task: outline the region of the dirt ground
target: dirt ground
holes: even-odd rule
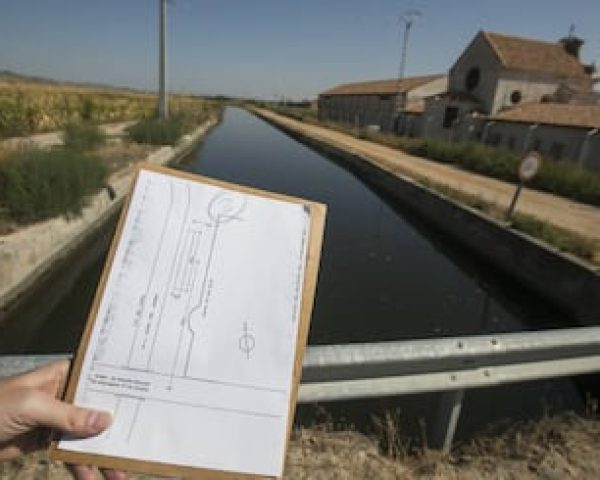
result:
[[[463,445],[457,445],[451,455],[445,456],[436,451],[422,450],[407,452],[397,448],[395,457],[382,454],[376,440],[354,431],[334,431],[326,427],[296,430],[289,445],[284,478],[289,480],[368,479],[431,480],[435,479],[466,480],[506,479],[525,480],[541,479],[545,480],[600,479],[600,420],[596,418],[585,418],[572,414],[562,414],[526,424],[516,425],[496,435],[482,436]],[[62,464],[49,462],[45,453],[36,453],[14,461],[0,464],[0,479],[33,480],[50,479],[65,480],[71,478]],[[145,475],[131,475],[132,480],[147,480],[161,478]],[[397,439],[400,447],[403,439]]]
[[[456,167],[412,156],[395,149],[322,127],[305,123],[261,109],[260,114],[290,128],[364,156],[388,171],[417,178],[426,178],[437,184],[444,185],[471,195],[478,196],[483,200],[506,210],[511,201],[515,191],[515,186],[509,183],[462,170]],[[531,215],[560,227],[590,238],[600,239],[600,208],[580,203],[551,194],[524,188],[517,206],[517,211],[526,214]]]

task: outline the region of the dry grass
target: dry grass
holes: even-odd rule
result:
[[[141,144],[115,139],[94,151],[95,155],[101,159],[107,166],[110,172],[114,172],[127,167],[137,162],[145,160],[149,154],[156,150],[158,147],[149,145]]]
[[[432,450],[410,451],[406,449],[396,452],[396,456],[388,456],[377,447],[378,440],[351,430],[336,431],[326,426],[295,430],[289,445],[284,478],[289,480],[362,479],[396,479],[415,480],[438,479],[485,480],[498,479],[543,480],[600,479],[600,421],[594,416],[587,418],[567,413],[513,426],[499,433],[489,433],[457,447],[449,457]],[[49,478],[63,480],[70,478],[62,464],[49,462],[45,454],[38,453],[16,461],[0,464],[0,479],[35,480]],[[156,477],[142,475],[131,475],[132,480],[149,480]]]
[[[130,90],[36,83],[20,82],[0,82],[0,137],[22,136],[40,132],[59,130],[69,123],[87,121],[98,123],[106,123],[136,119],[152,116],[155,111],[157,98],[155,94],[136,92]],[[170,106],[173,111],[185,110],[205,104],[204,100],[195,97],[176,95],[170,97]]]

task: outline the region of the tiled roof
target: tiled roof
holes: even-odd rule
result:
[[[322,93],[322,95],[368,95],[395,94],[399,92],[406,92],[443,77],[443,75],[429,75],[427,76],[410,77],[402,80],[395,79],[372,81],[344,84],[329,89]]]
[[[550,103],[530,103],[510,108],[490,117],[491,120],[514,122],[535,123],[558,126],[576,127],[583,128],[600,128],[600,105],[581,105]]]
[[[511,36],[492,32],[483,32],[484,36],[494,50],[503,66],[510,69],[535,72],[540,72],[568,77],[579,77],[586,76],[584,67],[578,59],[567,53],[561,44]]]

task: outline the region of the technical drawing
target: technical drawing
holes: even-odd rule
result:
[[[175,298],[179,298],[184,293],[189,293],[193,285],[194,277],[194,273],[200,261],[197,255],[203,233],[203,230],[196,230],[188,229],[184,242],[184,247],[177,262],[174,285],[172,294]]]
[[[256,344],[255,337],[249,331],[247,322],[243,322],[243,332],[239,339],[238,345],[240,350],[246,357],[249,361],[251,352],[254,350]]]
[[[251,426],[260,419],[280,422],[287,414],[289,381],[285,362],[269,361],[275,349],[261,333],[282,328],[285,338],[295,338],[294,311],[301,293],[301,283],[305,259],[307,214],[300,205],[263,205],[243,193],[206,185],[198,186],[174,177],[149,175],[134,192],[108,278],[89,345],[90,363],[80,377],[84,391],[92,399],[100,399],[113,414],[113,424],[99,443],[119,445],[123,449],[143,447],[144,432],[152,422],[161,422],[169,416],[154,417],[156,411],[178,411],[197,418],[207,415],[228,415]],[[300,220],[276,238],[286,240],[285,248],[274,248],[265,241],[291,212]],[[271,309],[270,294],[279,295],[279,310],[266,316],[254,310],[265,303]],[[244,302],[237,302],[238,293],[256,289]],[[263,271],[262,265],[269,262],[278,267]],[[293,357],[286,353],[280,356],[286,361]],[[279,207],[282,211],[271,220]],[[269,328],[276,321],[277,329]]]

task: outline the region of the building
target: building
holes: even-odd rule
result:
[[[416,77],[403,80],[344,85],[323,93],[319,98],[319,111],[322,118],[362,125],[379,124],[383,130],[393,130],[400,134],[440,138],[449,141],[479,141],[521,152],[534,149],[546,156],[573,161],[587,168],[600,169],[600,95],[594,89],[595,66],[582,63],[579,53],[584,41],[570,34],[556,43],[483,31],[479,31],[451,67],[447,76]],[[394,82],[401,97],[394,91]],[[382,100],[387,94],[387,104]]]
[[[389,131],[399,128],[397,112],[406,110],[409,116],[414,112],[421,112],[424,106],[424,98],[441,93],[447,90],[447,78],[443,75],[430,75],[426,76],[407,78],[399,81],[398,79],[362,82],[339,85],[320,94],[318,100],[319,119],[345,123],[353,126],[377,128],[383,131]],[[410,128],[410,121],[407,116],[400,128]]]
[[[579,52],[584,41],[571,35],[556,42],[549,42],[480,31],[449,70],[448,92],[426,99],[426,106],[420,120],[424,135],[453,141],[468,140],[480,140],[496,146],[522,152],[533,149],[547,156],[559,159],[568,159],[588,168],[600,169],[600,141],[597,130],[600,126],[600,96],[593,90],[595,67],[581,63]]]

